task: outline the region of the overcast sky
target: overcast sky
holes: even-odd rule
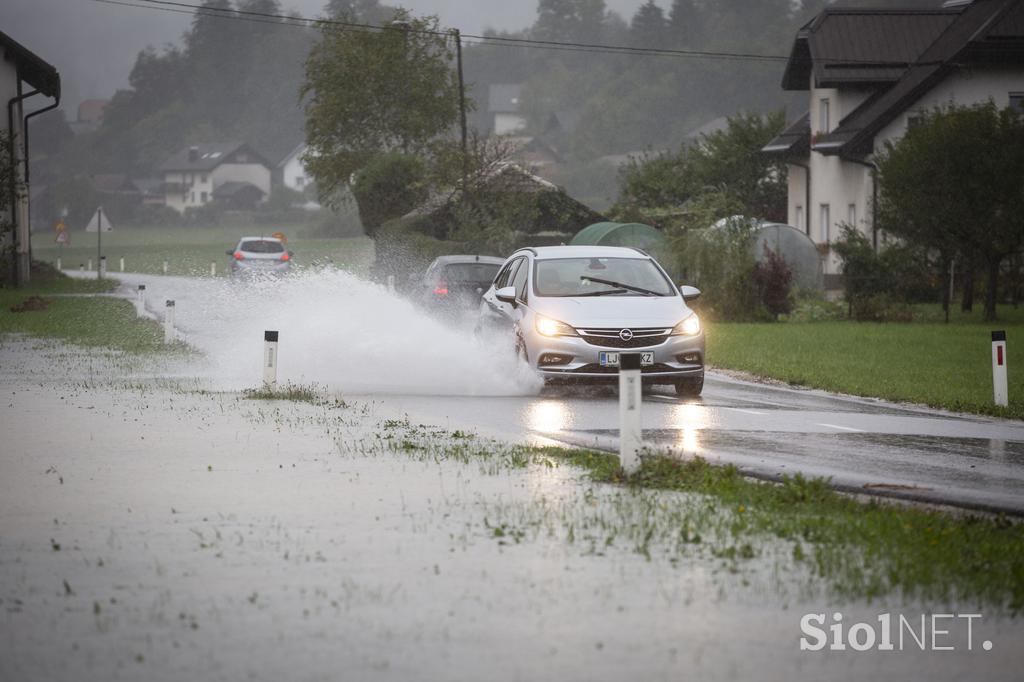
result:
[[[146,46],[177,42],[191,20],[188,15],[98,3],[93,0],[0,0],[0,29],[57,67],[61,74],[65,108],[71,118],[79,100],[89,98],[109,98],[114,90],[127,86],[127,77],[137,53]],[[468,33],[480,33],[486,28],[513,30],[531,25],[536,13],[537,0],[400,0],[386,4],[400,4],[419,14],[438,14],[445,25],[459,28]],[[305,16],[317,16],[327,0],[283,0],[282,5]],[[608,7],[628,19],[645,0],[606,0]],[[670,0],[660,0],[660,4],[667,9]],[[202,0],[180,0],[192,4]]]

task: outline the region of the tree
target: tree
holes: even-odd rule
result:
[[[693,0],[673,0],[668,17],[668,26],[674,44],[683,47],[692,47],[700,34],[702,17],[699,9]]]
[[[654,0],[648,0],[645,4],[638,8],[632,19],[630,27],[631,38],[634,45],[646,47],[664,47],[668,41],[668,24],[662,8],[654,3]]]
[[[378,227],[389,220],[403,216],[423,202],[428,196],[425,164],[419,157],[398,153],[387,153],[376,156],[357,173],[352,191],[359,208],[359,214],[367,235],[372,237]]]
[[[897,142],[888,142],[877,160],[880,197],[877,215],[878,227],[899,238],[949,254],[954,251],[967,260],[983,264],[986,270],[985,320],[995,320],[1000,267],[1004,259],[1024,248],[1024,182],[1024,117],[1012,109],[999,110],[992,102],[971,106],[950,106],[930,111]]]
[[[321,42],[314,46],[306,65],[306,78],[300,93],[306,100],[307,167],[318,184],[323,202],[333,205],[352,174],[379,153],[429,154],[432,145],[455,124],[459,111],[459,92],[456,73],[452,68],[452,48],[436,17],[415,18],[402,9],[394,15],[395,22],[404,22],[405,29],[396,27],[373,32],[349,30],[341,26],[323,25]]]

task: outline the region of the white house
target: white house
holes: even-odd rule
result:
[[[11,152],[2,162],[13,163],[18,184],[28,185],[30,180],[28,160],[29,135],[25,129],[26,121],[38,113],[54,108],[60,103],[61,83],[59,75],[55,68],[4,33],[0,32],[0,101],[6,106],[0,127],[13,141]],[[18,283],[29,281],[31,256],[29,206],[32,189],[30,185],[23,191],[9,187],[0,187],[0,191],[7,193],[7,209],[0,217],[0,221],[9,223],[13,228],[0,246],[5,253],[13,240],[16,270],[12,273]],[[10,262],[5,259],[0,268],[7,271]],[[53,102],[39,102],[35,97],[49,98]],[[26,119],[26,109],[33,110]]]
[[[526,118],[521,112],[521,106],[522,84],[490,84],[488,98],[488,111],[493,117],[493,135],[514,135],[524,130],[527,126]]]
[[[826,9],[798,31],[783,77],[783,89],[808,92],[809,110],[762,151],[785,159],[789,169],[788,223],[806,232],[821,247],[827,289],[839,288],[840,262],[827,245],[837,239],[840,224],[854,225],[878,241],[873,219],[876,190],[873,175],[873,160],[888,141],[900,138],[921,113],[946,104],[968,105],[993,100],[998,107],[1021,106],[1024,101],[1024,0],[954,0],[932,9]]]
[[[204,206],[216,200],[225,205],[235,208],[250,208],[268,197],[271,189],[271,165],[246,143],[214,143],[187,147],[179,151],[162,164],[159,169],[163,181],[164,203],[182,213],[188,208]]]
[[[310,183],[310,179],[302,158],[308,148],[304,142],[297,146],[278,162],[277,169],[281,185],[298,192],[303,192]]]

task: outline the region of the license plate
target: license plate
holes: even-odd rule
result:
[[[599,365],[609,367],[618,367],[620,363],[618,352],[599,352]],[[640,362],[641,366],[650,366],[654,364],[654,351],[640,353],[641,358]]]

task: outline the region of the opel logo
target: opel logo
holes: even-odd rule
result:
[[[620,339],[624,341],[628,341],[632,339],[634,335],[631,329],[622,329],[619,333]]]

